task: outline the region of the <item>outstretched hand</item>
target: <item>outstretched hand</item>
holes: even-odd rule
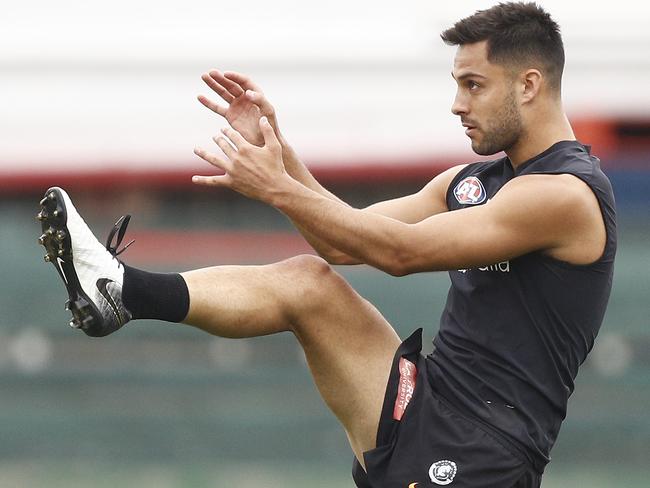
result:
[[[267,117],[263,116],[258,121],[257,129],[263,137],[263,146],[259,147],[248,142],[241,133],[229,127],[222,129],[223,136],[215,136],[213,139],[227,157],[226,160],[201,148],[195,148],[194,153],[226,174],[215,176],[192,176],[193,183],[206,186],[228,187],[248,197],[270,203],[274,193],[278,191],[282,185],[292,180],[286,172],[282,159],[282,148]]]
[[[266,117],[274,131],[277,138],[281,139],[274,108],[268,101],[260,88],[245,75],[234,72],[228,72],[222,73],[217,70],[212,70],[202,75],[203,81],[229,105],[221,105],[202,95],[198,95],[198,100],[209,109],[225,118],[233,129],[239,132],[245,140],[252,144],[259,146],[264,145],[264,138],[260,129],[259,121],[262,116]]]

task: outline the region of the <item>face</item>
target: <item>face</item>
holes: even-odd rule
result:
[[[523,132],[522,117],[515,90],[513,76],[508,70],[497,64],[490,63],[487,58],[487,41],[459,46],[454,62],[452,74],[458,85],[455,101],[452,106],[452,113],[459,116],[468,136],[471,140],[472,149],[479,155],[490,155],[507,150],[516,144]]]

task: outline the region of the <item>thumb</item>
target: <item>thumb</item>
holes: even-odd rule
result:
[[[259,121],[260,129],[264,138],[264,143],[265,147],[274,147],[279,148],[280,144],[276,136],[273,128],[270,124],[266,116],[262,116]]]
[[[273,116],[275,113],[274,108],[271,104],[267,99],[263,93],[255,91],[248,89],[246,92],[246,98],[259,107],[261,114],[268,116]]]

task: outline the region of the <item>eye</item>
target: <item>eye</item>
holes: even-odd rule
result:
[[[468,87],[470,91],[474,91],[482,86],[476,82],[472,80],[469,80],[468,83]]]

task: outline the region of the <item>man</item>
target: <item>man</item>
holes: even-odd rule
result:
[[[475,152],[485,156],[505,150],[506,158],[454,167],[437,176],[416,194],[356,210],[325,190],[302,164],[280,132],[274,109],[257,86],[242,74],[211,71],[202,78],[229,106],[221,106],[202,96],[198,100],[231,123],[215,141],[226,158],[198,148],[195,153],[224,172],[218,176],[194,176],[195,184],[227,187],[284,211],[323,258],[302,256],[266,266],[220,266],[178,274],[156,274],[133,268],[115,259],[128,221],[117,222],[105,249],[95,239],[62,189],[49,189],[41,203],[42,243],[67,286],[74,325],[93,337],[110,334],[132,319],[152,318],[189,324],[223,337],[242,338],[292,330],[303,348],[319,392],[345,429],[356,458],[353,476],[359,487],[405,487],[447,485],[462,487],[537,487],[562,421],[577,371],[592,346],[603,317],[611,286],[615,246],[615,215],[611,186],[587,148],[577,142],[562,108],[560,93],[564,54],[558,25],[534,3],[505,3],[462,20],[441,35],[446,43],[458,46],[452,72],[458,87],[452,110],[460,118]],[[425,271],[448,270],[452,284],[432,354],[422,357],[420,330],[402,343],[388,322],[329,266],[363,262],[396,276]]]

